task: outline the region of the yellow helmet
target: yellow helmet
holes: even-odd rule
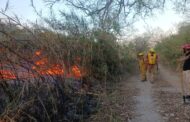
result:
[[[141,56],[145,55],[142,53],[137,54],[140,56]]]
[[[155,52],[154,48],[152,48],[148,51],[151,52]]]

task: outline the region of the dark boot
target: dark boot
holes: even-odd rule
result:
[[[186,102],[186,96],[183,96],[183,101],[185,105]]]
[[[185,95],[184,97],[183,95],[183,100],[185,104],[188,103],[190,103],[190,95]]]

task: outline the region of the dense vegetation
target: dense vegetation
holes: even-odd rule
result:
[[[105,101],[109,84],[119,82],[119,78],[122,74],[127,73],[135,69],[134,66],[137,52],[145,51],[148,45],[146,38],[138,38],[134,41],[126,44],[118,40],[121,30],[127,25],[131,25],[139,17],[145,17],[152,14],[153,11],[164,7],[165,0],[150,1],[128,0],[130,1],[120,0],[116,1],[112,0],[79,0],[75,1],[71,0],[42,0],[47,7],[49,12],[48,16],[44,16],[35,6],[35,2],[31,0],[31,4],[35,12],[40,18],[41,23],[30,23],[29,26],[23,25],[17,16],[13,17],[8,15],[9,1],[7,3],[5,9],[1,9],[0,13],[5,19],[1,21],[0,26],[0,115],[0,120],[5,121],[17,121],[21,122],[30,121],[76,121],[83,121],[96,111],[102,101]],[[157,45],[157,49],[163,54],[163,57],[167,58],[175,54],[167,50],[174,47],[170,45],[172,37],[161,42]],[[184,28],[179,32],[187,35],[186,30],[183,32]],[[177,39],[178,35],[172,35]],[[176,46],[180,45],[176,40]],[[182,41],[184,39],[179,37]]]
[[[14,23],[9,23],[5,22],[1,24],[1,39],[0,43],[1,47],[1,67],[0,71],[1,75],[1,95],[0,99],[1,105],[0,109],[1,115],[1,119],[8,121],[58,121],[56,120],[65,121],[77,121],[82,120],[97,110],[99,103],[98,99],[101,92],[105,92],[108,85],[112,82],[118,82],[119,75],[130,71],[134,62],[134,55],[130,52],[134,49],[128,45],[117,42],[117,38],[113,34],[99,30],[95,30],[87,35],[80,34],[74,35],[70,35],[56,32],[46,28],[41,29],[33,27],[27,28],[29,27],[22,28],[22,26],[18,26]],[[73,66],[77,67],[80,71],[79,77],[73,70]],[[64,75],[59,73],[64,69]]]

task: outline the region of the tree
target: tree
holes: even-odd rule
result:
[[[150,38],[150,36],[145,36],[143,37],[136,37],[134,40],[135,51],[138,53],[141,52],[145,52],[148,48],[148,42]]]
[[[79,18],[84,21],[84,17],[87,22],[88,22],[88,26],[95,28],[104,29],[102,30],[113,32],[113,31],[118,33],[121,27],[123,27],[132,23],[139,17],[144,17],[148,16],[152,14],[154,10],[157,10],[164,7],[165,1],[166,0],[145,0],[147,1],[139,0],[43,0],[43,2],[49,6],[51,13],[51,17],[53,14],[53,18],[54,22],[60,21],[55,18],[55,13],[61,14],[62,20],[61,18],[62,22],[64,17],[65,21],[68,16],[69,15],[73,15],[73,13],[77,13],[78,18]],[[34,9],[38,14],[38,15],[43,16],[37,10],[35,7],[34,2],[35,1],[31,0],[32,5]],[[65,6],[60,9],[57,9],[57,5],[63,6]],[[47,21],[47,17],[45,20]]]

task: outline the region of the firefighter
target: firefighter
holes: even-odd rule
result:
[[[151,48],[148,53],[146,59],[147,65],[148,75],[147,73],[148,79],[149,81],[153,83],[154,79],[155,81],[156,75],[156,68],[158,71],[158,57],[154,49],[152,48]]]
[[[144,54],[143,53],[139,53],[138,56],[138,60],[140,73],[141,77],[141,81],[146,81],[146,63],[144,58]]]
[[[182,69],[183,69],[182,75],[183,85],[182,83],[183,87],[182,87],[183,89],[183,93],[184,91],[183,95],[184,103],[187,98],[189,102],[190,100],[190,44],[187,44],[183,46],[183,51],[184,55],[179,59],[183,65]]]

